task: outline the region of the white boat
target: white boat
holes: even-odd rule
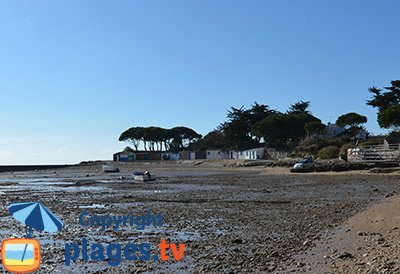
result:
[[[154,181],[155,179],[154,175],[150,175],[150,173],[148,172],[133,172],[134,180],[137,181]]]
[[[113,172],[119,172],[119,169],[110,164],[103,164],[102,167],[103,172],[108,172],[106,173]]]

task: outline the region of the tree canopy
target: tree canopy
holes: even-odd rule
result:
[[[381,127],[385,128],[389,128],[398,129],[400,126],[400,105],[396,105],[388,108],[384,110],[379,112],[378,117],[378,122]]]
[[[304,125],[304,128],[307,134],[310,135],[317,134],[317,136],[323,132],[326,128],[326,125],[325,125],[319,121],[311,121],[313,122],[309,122]]]
[[[258,146],[260,142],[259,136],[253,134],[252,127],[253,129],[254,125],[266,117],[276,112],[277,111],[270,109],[269,105],[259,104],[255,102],[250,109],[247,109],[243,106],[239,108],[232,107],[228,112],[227,117],[228,121],[224,122],[220,126],[221,131],[226,139],[227,143],[231,144],[235,148],[243,148],[247,147]]]
[[[359,126],[367,122],[367,117],[356,113],[355,112],[352,112],[339,116],[336,122],[337,125],[341,127],[347,127],[354,128]]]
[[[299,113],[309,113],[310,101],[301,101],[301,100],[291,105],[288,110],[288,113],[292,114]]]
[[[322,121],[308,112],[309,102],[300,101],[290,106],[287,113],[274,112],[255,124],[252,128],[252,132],[254,135],[264,139],[268,145],[280,147],[292,147],[296,146],[300,139],[304,138],[306,134],[305,125],[311,122],[320,122]]]
[[[367,117],[354,112],[352,112],[339,116],[336,122],[337,125],[346,128],[346,135],[348,136],[352,136],[355,140],[357,135],[363,128],[361,125],[367,122]]]
[[[119,137],[119,141],[125,141],[133,144],[136,151],[138,150],[141,143],[142,143],[145,150],[155,151],[168,150],[178,150],[187,148],[190,142],[203,137],[192,129],[181,126],[170,129],[166,129],[159,127],[151,126],[149,127],[132,127],[124,131]]]
[[[400,94],[400,80],[391,81],[391,87],[385,87],[385,93],[383,90],[376,87],[370,87],[368,91],[372,93],[372,98],[366,102],[368,103],[366,104],[378,109],[378,123],[380,127],[398,129],[400,126],[399,116]]]

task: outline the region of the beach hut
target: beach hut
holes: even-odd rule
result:
[[[221,151],[216,149],[207,149],[206,152],[206,159],[213,160],[221,159]]]
[[[114,154],[113,155],[113,160],[116,161],[122,161],[124,162],[133,161],[137,158],[136,157],[134,150],[128,146],[122,151]]]

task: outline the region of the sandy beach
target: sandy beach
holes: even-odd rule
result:
[[[1,217],[0,232],[2,239],[23,236],[25,228],[12,218],[7,211],[7,205],[12,202],[29,201],[39,201],[60,217],[67,226],[57,234],[34,232],[33,237],[40,241],[42,250],[42,264],[37,273],[297,273],[398,273],[400,266],[396,257],[398,244],[395,240],[400,230],[397,210],[400,199],[396,195],[400,190],[399,181],[400,173],[374,174],[367,171],[354,171],[335,173],[291,174],[288,168],[273,167],[226,167],[214,162],[203,163],[176,162],[122,163],[116,164],[121,173],[102,173],[100,162],[53,170],[0,173]],[[69,267],[65,263],[66,243],[77,243],[81,248],[83,237],[91,243],[110,244],[149,243],[153,254],[157,254],[160,240],[165,239],[169,242],[185,244],[184,256],[180,261],[133,261],[122,259],[117,266],[110,266],[109,261],[71,260]],[[139,215],[147,212],[163,215],[163,227],[148,226],[143,231],[131,225],[118,229],[84,226],[78,222],[82,212],[87,212],[87,216],[124,215],[134,212]],[[153,182],[134,182],[131,173],[135,170],[148,170],[158,178]]]

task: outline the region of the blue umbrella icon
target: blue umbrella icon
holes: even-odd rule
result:
[[[10,213],[15,219],[29,227],[26,237],[29,238],[31,237],[32,229],[35,229],[39,231],[53,232],[57,232],[61,230],[64,225],[64,223],[48,209],[40,203],[36,202],[23,202],[21,203],[13,203],[9,205],[8,209]],[[27,246],[26,244],[22,259],[23,261]]]

